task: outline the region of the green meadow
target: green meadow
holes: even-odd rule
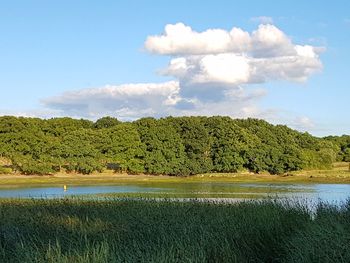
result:
[[[185,202],[167,200],[157,201],[150,199],[122,199],[88,200],[79,199],[29,200],[1,199],[0,204],[0,262],[119,262],[350,262],[350,251],[348,247],[350,240],[350,201],[338,207],[321,203],[312,210],[302,203],[298,204],[271,200],[257,201],[248,201],[232,204],[193,201]]]

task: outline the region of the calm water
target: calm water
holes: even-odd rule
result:
[[[313,202],[320,200],[333,203],[339,203],[344,201],[350,197],[350,184],[277,184],[255,183],[219,183],[214,182],[210,183],[194,183],[154,184],[132,185],[100,186],[67,186],[66,192],[63,187],[45,187],[27,188],[5,189],[0,189],[0,198],[59,198],[69,196],[90,195],[88,194],[107,196],[110,194],[114,195],[123,194],[134,194],[147,197],[152,195],[188,197],[204,198],[233,199],[270,197],[284,198],[284,197],[307,200]]]

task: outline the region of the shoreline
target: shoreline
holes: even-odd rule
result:
[[[123,173],[115,173],[111,171],[107,171],[100,173],[94,173],[89,175],[75,174],[58,173],[54,175],[30,175],[8,174],[0,175],[0,188],[16,188],[42,186],[55,186],[68,184],[72,186],[95,185],[107,185],[130,184],[172,183],[176,184],[187,183],[203,183],[207,182],[238,183],[303,183],[307,184],[312,183],[322,183],[335,184],[339,183],[350,184],[350,171],[343,169],[333,169],[331,170],[315,170],[294,172],[287,175],[253,174],[245,172],[239,173],[211,173],[180,177],[164,175],[148,175],[144,174],[138,175],[131,175]]]

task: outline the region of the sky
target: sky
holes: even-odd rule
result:
[[[21,0],[0,0],[0,115],[30,116],[45,118],[65,116],[95,120],[108,115],[123,120],[133,120],[148,116],[160,118],[165,116],[222,115],[237,118],[261,118],[275,124],[284,124],[301,131],[306,131],[317,136],[350,134],[350,122],[348,116],[350,109],[350,76],[349,72],[350,50],[350,1],[343,0],[323,1],[276,1],[190,0],[164,1],[154,0],[102,1],[78,0],[73,1]]]

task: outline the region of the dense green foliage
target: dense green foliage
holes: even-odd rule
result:
[[[80,262],[108,263],[119,262],[278,262],[350,262],[350,252],[348,248],[350,240],[350,202],[339,208],[323,204],[318,206],[312,216],[305,206],[271,201],[245,202],[234,204],[215,204],[207,202],[188,202],[137,200],[122,200],[86,201],[74,199],[57,200],[0,200],[0,262],[14,263],[41,262],[53,262],[57,263]]]
[[[341,161],[350,162],[350,135],[345,135],[341,136],[331,136],[324,138],[327,140],[331,142],[337,146],[338,147],[337,156],[337,161]]]
[[[346,161],[350,161],[350,136],[334,137],[323,139],[314,137],[307,133],[302,133],[281,125],[272,125],[263,120],[251,119],[232,119],[228,117],[171,117],[159,119],[149,118],[144,118],[131,123],[127,122],[123,123],[112,117],[104,117],[95,122],[68,118],[55,118],[47,120],[42,119],[4,116],[0,118],[0,157],[5,158],[11,161],[11,168],[24,174],[49,174],[61,171],[82,173],[87,174],[107,168],[135,174],[140,173],[178,175],[186,175],[211,172],[236,172],[244,169],[257,173],[266,171],[272,174],[278,174],[308,168],[329,168],[336,158]]]

